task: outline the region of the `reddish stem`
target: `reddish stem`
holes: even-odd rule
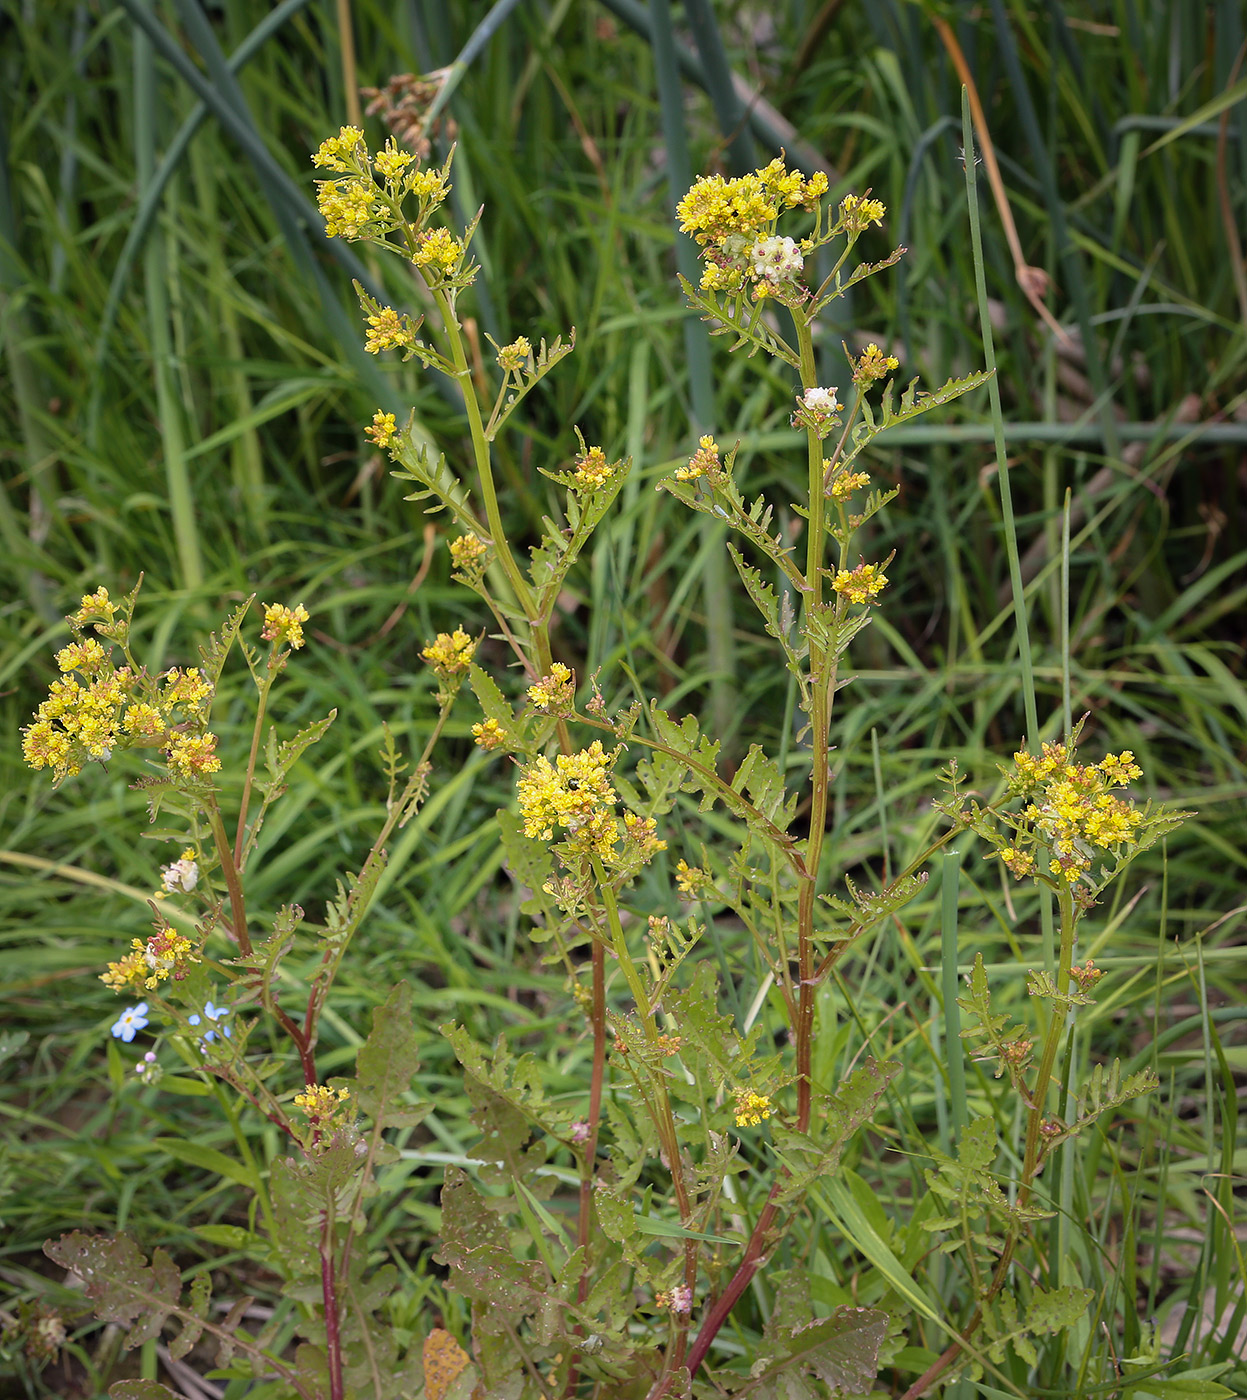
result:
[[[334,1272],[332,1232],[333,1226],[332,1211],[327,1211],[324,1218],[321,1251],[322,1293],[326,1334],[326,1347],[330,1387],[330,1400],[343,1400],[344,1395],[341,1350],[340,1325]]]

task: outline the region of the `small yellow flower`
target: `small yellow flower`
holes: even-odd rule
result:
[[[450,541],[448,546],[453,565],[459,572],[472,576],[479,574],[484,557],[489,549],[486,543],[474,534],[465,534]]]
[[[122,719],[122,728],[128,734],[149,738],[158,737],[165,732],[166,724],[163,716],[158,708],[145,702],[140,702],[127,707]]]
[[[845,196],[840,205],[841,220],[846,231],[855,234],[862,232],[873,223],[877,224],[881,223],[886,213],[886,207],[881,201],[849,194]]]
[[[573,845],[585,851],[603,855],[612,852],[617,835],[614,811],[617,796],[609,775],[617,753],[606,754],[600,740],[595,740],[588,749],[572,754],[559,754],[554,764],[542,755],[521,772],[517,792],[526,837],[551,841],[558,827],[565,828]]]
[[[377,153],[374,163],[377,170],[388,180],[392,181],[398,179],[409,165],[415,160],[415,156],[410,152],[399,149],[393,137],[389,137],[385,150]]]
[[[832,582],[832,588],[836,593],[848,598],[851,603],[862,604],[872,602],[887,584],[889,580],[876,565],[863,563],[852,570],[839,570]]]
[[[307,1117],[311,1126],[317,1129],[324,1129],[332,1125],[342,1106],[350,1097],[350,1090],[344,1087],[336,1090],[324,1085],[306,1084],[304,1092],[294,1097],[294,1103]]]
[[[722,469],[719,454],[720,448],[711,435],[700,436],[698,450],[692,455],[686,465],[676,469],[674,476],[677,481],[692,481],[704,475],[715,475]]]
[[[771,1101],[769,1096],[758,1094],[751,1090],[739,1088],[734,1090],[735,1102],[734,1116],[737,1127],[756,1126],[771,1116]]]
[[[443,202],[450,187],[443,171],[439,169],[430,169],[416,172],[408,176],[408,186],[427,211]]]
[[[497,721],[491,717],[472,725],[471,730],[475,744],[488,752],[503,746],[507,739],[507,733]]]
[[[695,899],[710,883],[709,877],[703,869],[690,865],[681,858],[676,865],[676,881],[677,889],[682,898],[688,900]]]
[[[324,181],[319,184],[317,194],[318,209],[326,221],[326,237],[340,237],[348,241],[359,239],[378,215],[376,189],[371,180],[355,179]]]
[[[197,735],[174,734],[168,752],[168,761],[171,770],[180,777],[204,776],[220,770],[221,764],[215,752],[216,736],[210,732]]]
[[[98,674],[107,663],[108,655],[98,641],[91,638],[70,644],[57,653],[56,658],[59,669],[64,673],[76,670],[88,676]]]
[[[588,448],[575,462],[576,484],[582,484],[591,489],[602,487],[611,478],[616,464],[609,463],[601,447],[596,446]]]
[[[1020,879],[1034,872],[1036,858],[1029,852],[1022,852],[1011,846],[1003,849],[999,852],[1000,858],[1016,879]]]
[[[205,704],[213,695],[213,688],[198,668],[188,668],[184,671],[178,668],[173,668],[164,675],[161,699],[162,705],[167,708],[176,706],[195,716],[204,714]]]
[[[527,695],[530,702],[538,708],[548,710],[556,708],[565,709],[574,702],[574,685],[573,672],[561,662],[553,662],[549,674],[528,688]]]
[[[497,362],[503,370],[509,373],[522,371],[527,365],[532,352],[532,347],[527,338],[522,336],[500,349],[497,358]]]
[[[377,446],[381,448],[387,448],[397,435],[396,415],[378,410],[374,413],[371,425],[364,430],[365,436]]]
[[[380,308],[375,315],[370,315],[365,319],[369,330],[364,348],[367,352],[375,354],[387,349],[411,347],[414,343],[415,337],[407,317],[401,315],[389,306]]]
[[[853,382],[864,387],[886,377],[888,373],[899,367],[899,361],[895,356],[885,355],[874,342],[868,344],[865,351],[853,364]]]
[[[459,627],[451,634],[439,633],[434,640],[426,645],[421,652],[422,657],[443,680],[463,675],[467,672],[477,645],[476,641]]]
[[[309,619],[309,614],[301,602],[292,609],[280,604],[265,605],[265,621],[261,636],[263,640],[280,644],[285,643],[295,650],[302,648],[305,642],[301,624]]]
[[[844,472],[833,481],[831,491],[832,497],[838,501],[844,501],[853,491],[869,484],[870,478],[866,472]]]
[[[313,165],[341,173],[353,168],[361,155],[366,156],[367,152],[362,131],[350,126],[342,126],[337,136],[325,139],[312,157]]]
[[[91,621],[100,620],[110,624],[116,612],[116,605],[110,601],[109,590],[101,585],[94,593],[82,596],[79,610],[72,616],[71,621],[81,624]]]
[[[453,272],[463,253],[462,245],[447,229],[438,227],[425,233],[412,257],[412,262],[418,267],[431,267],[445,275]]]
[[[130,952],[117,961],[108,963],[106,972],[100,975],[99,979],[117,992],[127,991],[140,992],[145,989],[148,970],[143,954],[144,943],[135,939],[136,951]]]

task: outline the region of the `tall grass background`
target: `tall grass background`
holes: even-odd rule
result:
[[[974,79],[1023,259],[1051,276],[1055,336],[1020,290],[999,202],[972,156],[1003,433],[982,390],[942,420],[883,438],[872,469],[902,488],[877,530],[878,554],[896,550],[888,606],[861,641],[840,722],[833,837],[837,872],[879,883],[939,830],[929,805],[950,757],[985,792],[1022,737],[1053,737],[1086,711],[1089,751],[1134,749],[1151,795],[1199,811],[1094,919],[1091,953],[1112,975],[1091,1022],[1096,1055],[1156,1065],[1162,1091],[1074,1155],[1059,1190],[1079,1229],[1053,1237],[1123,1318],[1120,1345],[1141,1353],[1156,1320],[1164,1348],[1247,1392],[1238,1339],[1245,1312],[1237,1103],[1247,1065],[1243,954],[1247,698],[1242,681],[1247,421],[1247,87],[1243,6],[1232,0],[953,6],[945,36],[922,5],[553,0],[541,5],[362,0],[132,0],[50,4],[3,0],[0,27],[0,983],[4,987],[0,1277],[12,1302],[56,1286],[38,1250],[45,1237],[84,1223],[168,1246],[184,1266],[219,1255],[204,1228],[234,1218],[237,1198],[182,1144],[229,1148],[199,1102],[125,1088],[127,1064],[107,1033],[116,1008],[96,971],[148,922],[145,902],[167,849],[144,840],[144,805],[118,764],[51,789],[20,765],[19,731],[52,675],[63,613],[99,582],[123,593],[144,572],[138,655],[153,667],[186,660],[226,600],[305,601],[314,621],[275,710],[291,726],[337,706],[336,742],[304,765],[265,830],[251,900],[323,907],[327,870],[354,868],[371,842],[385,798],[376,752],[384,725],[416,744],[436,709],[418,648],[434,630],[481,624],[449,573],[436,522],[415,512],[359,430],[378,406],[407,414],[451,453],[462,450],[463,422],[430,375],[364,355],[350,278],[403,299],[390,271],[322,236],[307,153],[359,110],[358,86],[448,67],[440,149],[454,138],[457,216],[484,206],[472,317],[497,342],[577,330],[577,350],[544,384],[500,468],[511,531],[536,536],[548,497],[539,471],[573,455],[572,426],[640,466],[565,596],[555,652],[618,698],[651,693],[714,724],[729,753],[760,736],[798,763],[793,694],[727,570],[722,538],[651,486],[707,430],[742,445],[738,466],[780,509],[798,496],[802,460],[783,375],[756,376],[681,308],[672,203],[696,172],[741,169],[776,155],[831,173],[834,196],[871,187],[891,211],[867,258],[901,241],[909,256],[845,300],[819,347],[828,384],[844,380],[843,343],[885,342],[929,387],[986,363],[966,192],[961,86],[948,34]],[[493,828],[511,777],[470,746],[462,704],[427,807],[397,840],[382,895],[341,983],[321,1052],[325,1074],[350,1061],[380,987],[408,975],[429,1028],[424,1086],[439,1106],[390,1178],[371,1244],[409,1272],[412,1336],[439,1311],[461,1324],[429,1261],[441,1164],[462,1159],[473,1134],[453,1059],[434,1027],[449,1018],[532,1045],[560,1027],[558,986],[529,946]],[[820,1003],[819,1064],[847,1063],[866,1040],[910,1067],[898,1097],[948,1147],[967,1094],[989,1095],[991,1078],[969,1065],[970,1089],[932,1077],[956,973],[980,950],[1016,1003],[1045,939],[1039,910],[968,848]],[[806,1258],[834,1302],[875,1259],[860,1195],[815,1197]],[[896,1155],[899,1138],[868,1138],[859,1167],[898,1203],[921,1188],[920,1166]],[[107,1343],[84,1331],[74,1373],[43,1393],[94,1395],[114,1371]],[[728,995],[747,1005],[746,959],[725,927],[717,940]],[[223,747],[241,750],[249,722],[242,688],[220,698]]]

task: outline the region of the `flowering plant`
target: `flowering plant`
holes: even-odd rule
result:
[[[471,355],[458,302],[473,283],[472,235],[443,224],[452,163],[429,169],[391,140],[374,155],[359,131],[345,127],[314,154],[327,233],[397,256],[413,275],[421,312],[384,305],[359,288],[368,350],[412,356],[459,387],[471,441],[472,471],[460,472],[382,409],[366,431],[419,501],[444,515],[453,576],[477,599],[524,680],[509,692],[477,662],[480,635],[462,619],[421,652],[436,681],[439,717],[409,776],[389,743],[387,818],[361,870],[344,881],[319,933],[291,903],[261,932],[249,918],[245,877],[257,830],[294,762],[326,733],[333,714],[279,744],[267,721],[271,687],[303,640],[304,608],[265,608],[266,661],[244,642],[245,604],[203,651],[202,667],[149,678],[126,649],[135,595],[115,606],[102,588],[74,615],[59,681],[25,736],[27,758],[61,780],[123,748],[149,750],[158,772],[140,781],[186,825],[182,855],[164,868],[154,931],[111,963],[102,980],[141,1001],[115,1023],[124,1041],[157,1020],[215,1084],[280,1130],[289,1155],[246,1177],[258,1200],[258,1227],[245,1241],[284,1282],[302,1340],[292,1355],[240,1327],[241,1311],[213,1321],[200,1274],[187,1302],[166,1255],[146,1263],[130,1243],[72,1234],[48,1251],[84,1276],[100,1316],[131,1325],[131,1343],[180,1318],[179,1355],[208,1331],[225,1347],[224,1374],[300,1397],[394,1396],[635,1397],[738,1394],[783,1400],[870,1393],[883,1365],[918,1375],[905,1394],[918,1396],[951,1367],[998,1371],[1006,1356],[1032,1357],[1034,1336],[1078,1325],[1087,1303],[1082,1289],[1050,1285],[1037,1262],[1035,1180],[1051,1151],[1155,1080],[1103,1071],[1053,1114],[1055,1055],[1097,975],[1072,963],[1079,917],[1173,818],[1133,806],[1119,791],[1140,772],[1127,752],[1081,767],[1068,740],[1019,754],[998,801],[964,801],[953,771],[948,832],[873,892],[847,881],[828,839],[835,713],[850,648],[882,604],[889,558],[871,558],[868,525],[898,493],[874,484],[865,453],[878,434],[982,385],[984,374],[894,393],[898,357],[873,343],[845,358],[846,394],[817,382],[814,326],[827,305],[901,257],[850,264],[857,241],[887,213],[867,192],[829,203],[827,178],[789,170],[781,157],[739,179],[699,179],[677,208],[705,263],[688,302],[733,343],[795,372],[791,422],[805,437],[806,487],[795,526],[777,527],[772,502],[744,494],[736,454],[707,433],[660,485],[688,508],[728,523],[732,563],[794,683],[804,720],[786,765],[754,743],[733,770],[693,716],[672,714],[656,700],[617,704],[555,653],[554,614],[565,580],[632,469],[579,436],[571,463],[542,470],[559,495],[527,561],[502,524],[493,449],[520,403],[574,346],[574,338],[496,345],[494,383]],[[440,1028],[461,1064],[481,1141],[445,1175],[438,1260],[470,1316],[460,1339],[433,1328],[418,1352],[389,1323],[397,1273],[372,1264],[361,1241],[376,1172],[392,1155],[392,1130],[415,1128],[432,1105],[410,1102],[418,1042],[405,983],[379,1006],[352,1075],[327,1085],[317,1068],[318,1025],[386,861],[386,842],[425,799],[434,748],[465,684],[479,707],[474,744],[515,766],[518,813],[499,811],[498,829],[535,943],[566,978],[568,1042],[583,1042],[584,1077],[570,1090],[554,1059],[478,1044],[460,1024]],[[927,1198],[895,1243],[910,1267],[930,1247],[966,1258],[976,1300],[940,1357],[905,1353],[915,1306],[880,1252],[859,1289],[813,1292],[808,1271],[775,1268],[810,1197],[844,1174],[858,1134],[882,1112],[900,1065],[866,1053],[845,1070],[819,1045],[832,1032],[820,994],[858,946],[923,889],[927,859],[956,834],[974,831],[1014,876],[1051,886],[1062,916],[1057,966],[1033,973],[1033,995],[1048,1004],[1037,1071],[1028,1038],[994,1010],[981,958],[962,1004],[977,1040],[1015,1090],[1025,1138],[1013,1195],[995,1184],[998,1145],[990,1116],[964,1125],[956,1159],[932,1149]],[[256,721],[231,837],[225,823],[211,705],[222,666],[237,641],[257,688]],[[733,1312],[770,1275],[770,1315],[751,1355],[729,1342]],[[279,973],[292,950],[307,956],[306,1006],[292,1012]],[[733,966],[710,952],[723,925],[738,931],[748,953]],[[270,1033],[286,1037],[298,1070],[266,1053]],[[832,267],[816,286],[807,271],[827,252]],[[1012,1267],[1030,1249],[1034,1270],[1019,1279]],[[712,840],[689,836],[701,816]]]

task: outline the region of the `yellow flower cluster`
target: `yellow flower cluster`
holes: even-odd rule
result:
[[[853,491],[869,484],[870,478],[866,472],[849,472],[841,473],[832,483],[831,492],[832,497],[838,501],[844,501]]]
[[[130,672],[124,669],[93,677],[85,687],[72,675],[53,682],[47,699],[40,704],[33,723],[23,731],[23,754],[26,762],[33,769],[52,768],[56,781],[78,773],[86,760],[106,761],[118,741],[118,723],[124,703],[132,683]]]
[[[446,679],[461,676],[466,673],[471,662],[477,645],[476,641],[459,627],[452,633],[440,633],[422,649],[421,656],[441,679]]]
[[[474,534],[466,534],[450,541],[448,546],[452,561],[456,569],[468,575],[479,571],[482,561],[488,550],[486,543]]]
[[[100,975],[100,980],[117,992],[128,991],[136,993],[157,988],[160,982],[168,979],[181,980],[187,975],[191,965],[200,961],[189,939],[164,925],[145,941],[138,939],[132,940],[131,951],[116,962],[110,962],[105,973]]]
[[[888,373],[900,367],[897,357],[884,354],[873,341],[853,364],[853,382],[863,387],[867,387],[877,381],[886,377]]]
[[[572,843],[586,853],[609,854],[613,849],[617,834],[614,811],[617,795],[609,776],[618,751],[607,754],[597,739],[586,749],[574,754],[559,754],[553,764],[542,755],[522,771],[518,784],[518,797],[526,837],[550,841],[559,827],[565,829]]]
[[[730,237],[755,235],[774,224],[782,210],[799,204],[810,205],[827,190],[827,177],[819,171],[806,182],[798,171],[787,171],[781,156],[777,157],[765,167],[739,178],[727,179],[718,175],[699,178],[677,206],[681,231],[692,234],[699,244],[721,247]]]
[[[851,234],[861,233],[873,223],[880,224],[886,213],[886,207],[881,201],[851,194],[845,196],[840,205],[841,224]]]
[[[1051,874],[1072,885],[1091,868],[1095,847],[1110,851],[1132,844],[1143,816],[1129,801],[1115,795],[1113,790],[1142,775],[1131,751],[1108,755],[1095,766],[1073,763],[1070,749],[1065,743],[1045,743],[1039,756],[1023,752],[1015,754],[1013,772],[1007,775],[1010,795],[1029,799],[1018,824],[1019,840],[998,853],[1013,874],[1019,877],[1034,873],[1036,859],[1026,846],[1041,843],[1052,853],[1047,867]]]
[[[340,1108],[350,1097],[350,1090],[344,1087],[335,1090],[325,1085],[307,1084],[304,1092],[295,1096],[293,1102],[306,1116],[313,1127],[322,1129],[331,1125]]]
[[[688,864],[683,858],[676,863],[676,880],[677,890],[683,899],[690,900],[695,898],[711,884],[709,877],[703,869]]]
[[[367,316],[368,335],[364,347],[367,352],[375,354],[387,349],[411,347],[415,341],[415,335],[409,319],[388,306],[380,308],[376,314]]]
[[[170,767],[176,776],[190,777],[218,770],[214,736],[203,731],[214,688],[198,668],[173,668],[157,680],[114,665],[109,652],[97,640],[80,636],[56,655],[62,677],[52,683],[31,724],[23,732],[23,755],[33,769],[51,768],[56,783],[80,772],[85,762],[107,760],[118,746],[166,747]],[[90,621],[101,635],[124,641],[127,625],[103,587],[82,599],[80,608],[67,619],[77,634]]]
[[[434,208],[443,202],[450,188],[445,172],[439,168],[414,172],[408,176],[407,186],[426,210]]]
[[[888,583],[888,578],[877,565],[862,563],[851,571],[840,569],[832,580],[832,588],[838,594],[848,598],[851,603],[865,604],[873,601]]]
[[[344,172],[357,168],[361,156],[367,157],[363,134],[359,129],[349,126],[342,126],[337,136],[327,138],[313,155],[312,160],[315,166],[337,172]]]
[[[295,650],[302,648],[305,643],[301,624],[309,619],[309,615],[303,604],[299,603],[292,609],[280,604],[265,605],[265,622],[261,635],[263,640],[278,643],[285,643]]]
[[[164,676],[160,703],[167,709],[180,708],[190,717],[197,718],[202,717],[213,694],[212,686],[197,668],[171,668]]]
[[[490,717],[472,725],[471,730],[474,743],[486,751],[491,751],[500,747],[507,741],[507,734],[505,730],[494,718]]]
[[[561,662],[552,662],[550,673],[528,688],[527,697],[534,706],[546,710],[555,709],[566,710],[574,703],[574,686],[573,671]]]
[[[719,454],[720,450],[718,445],[711,435],[700,436],[698,450],[692,455],[686,465],[676,469],[674,476],[677,481],[691,481],[706,475],[714,476],[722,469]]]
[[[522,371],[527,365],[532,352],[531,344],[526,337],[521,336],[514,341],[500,349],[497,358],[497,362],[504,371],[511,373]]]
[[[350,242],[362,237],[370,225],[377,220],[379,212],[374,185],[363,178],[320,182],[317,192],[317,203],[319,211],[325,220],[327,237],[340,237]]]
[[[793,298],[805,295],[800,280],[809,243],[798,245],[792,238],[778,236],[774,230],[782,212],[800,204],[810,209],[827,189],[827,177],[819,171],[806,182],[798,171],[788,171],[780,156],[761,169],[733,180],[717,175],[699,178],[677,207],[681,231],[691,234],[701,246],[706,265],[700,281],[703,291],[738,293],[748,282],[758,298],[777,295]]]
[[[376,154],[374,165],[387,181],[396,181],[416,158],[413,153],[399,149],[393,137],[389,137],[384,150]]]
[[[210,732],[199,734],[173,734],[167,754],[171,771],[184,778],[203,777],[220,770],[221,764],[215,750],[216,736]]]
[[[93,593],[82,597],[79,609],[69,619],[71,624],[84,625],[89,622],[101,623],[105,626],[112,624],[118,606],[110,600],[109,592],[106,587],[101,586]],[[97,632],[101,628],[97,624]]]
[[[738,1088],[734,1090],[735,1102],[735,1122],[737,1127],[756,1126],[771,1116],[771,1101],[769,1096],[758,1094],[751,1090]]]
[[[428,231],[422,237],[416,250],[412,256],[412,262],[418,267],[434,269],[444,275],[452,273],[456,268],[463,253],[463,246],[447,229],[439,227]]]
[[[615,464],[609,463],[601,447],[595,446],[589,448],[575,460],[576,483],[592,489],[599,488],[609,481],[614,472]]]
[[[365,436],[378,447],[387,449],[397,434],[397,427],[395,415],[378,410],[374,414],[371,425],[364,430]]]

